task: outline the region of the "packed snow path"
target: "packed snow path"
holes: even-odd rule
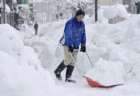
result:
[[[81,77],[77,71],[76,67],[75,69],[72,78],[76,80],[78,82],[75,84],[70,83],[66,83],[64,82],[65,76],[65,69],[62,73],[63,79],[63,81],[61,82],[55,79],[54,72],[53,72],[63,59],[64,58],[63,53],[63,47],[57,43],[59,43],[60,36],[61,37],[62,36],[65,23],[68,20],[65,20],[54,22],[50,25],[48,24],[44,24],[40,25],[39,35],[38,36],[28,35],[28,34],[24,37],[23,38],[25,45],[27,45],[34,48],[35,51],[38,55],[41,61],[42,65],[42,67],[50,72],[54,79],[57,86],[62,86],[67,90],[68,94],[71,93],[75,96],[140,96],[140,82],[139,84],[140,78],[140,72],[139,70],[140,66],[139,61],[140,63],[140,57],[139,52],[140,49],[138,40],[140,39],[140,32],[140,16],[134,16],[129,19],[123,22],[114,25],[104,24],[88,24],[88,19],[87,22],[86,26],[87,38],[87,49],[93,63],[96,63],[99,59],[100,57],[106,60],[115,61],[119,61],[123,63],[124,65],[125,73],[125,77],[126,83],[123,85],[118,86],[110,88],[98,88],[90,87],[85,79],[86,78]],[[77,65],[81,73],[81,74],[85,74],[91,67],[90,63],[88,59],[85,54],[79,52]],[[89,18],[89,20],[91,19],[93,18]],[[130,47],[127,46],[132,46]]]

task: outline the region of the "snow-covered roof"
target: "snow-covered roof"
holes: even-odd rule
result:
[[[120,4],[116,4],[118,5],[114,5],[109,7],[105,9],[103,14],[105,18],[110,19],[115,18],[113,17],[119,16],[124,18],[128,18],[128,13],[124,5]]]

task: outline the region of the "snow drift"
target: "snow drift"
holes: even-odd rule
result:
[[[124,84],[125,81],[124,81],[123,77],[124,73],[123,64],[120,62],[114,62],[103,60],[101,57],[98,62],[94,64],[96,65],[86,73],[85,76],[93,80],[94,81],[95,81],[102,85],[106,86],[110,86],[115,85]]]
[[[55,84],[54,80],[48,71],[44,70],[41,66],[41,63],[33,49],[30,47],[24,46],[24,45],[22,41],[17,34],[18,33],[19,34],[20,32],[14,29],[14,28],[7,24],[3,24],[5,25],[0,25],[0,68],[0,96],[57,96],[62,96],[66,94],[67,93],[66,91],[63,87],[59,86],[55,86]],[[53,92],[52,91],[52,90],[56,92],[55,93]],[[70,95],[74,96],[71,94],[70,94]]]

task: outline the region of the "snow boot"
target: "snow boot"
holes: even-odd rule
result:
[[[67,68],[66,74],[66,78],[65,82],[77,83],[76,82],[76,81],[71,79],[71,76],[74,69],[74,66],[68,65]]]
[[[63,60],[54,72],[56,76],[56,78],[61,81],[62,81],[61,72],[64,70],[66,66],[63,62]]]

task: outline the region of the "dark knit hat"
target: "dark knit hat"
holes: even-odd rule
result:
[[[84,15],[85,17],[85,12],[81,9],[80,9],[76,12],[76,16],[80,15]]]

